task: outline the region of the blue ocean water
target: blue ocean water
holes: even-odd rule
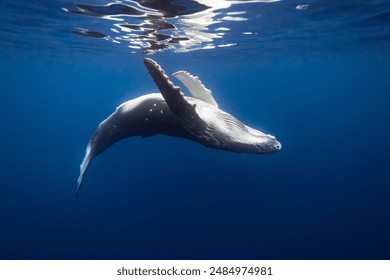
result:
[[[0,63],[1,67],[0,84],[0,259],[390,259],[390,1],[222,1],[136,1],[0,1]],[[169,73],[184,69],[197,76],[211,90],[220,107],[251,126],[276,136],[283,146],[280,152],[268,155],[242,154],[213,150],[187,140],[165,136],[145,138],[134,137],[119,142],[97,157],[92,163],[79,197],[75,198],[79,168],[89,139],[96,127],[124,101],[158,90],[142,63],[143,57],[152,57]]]

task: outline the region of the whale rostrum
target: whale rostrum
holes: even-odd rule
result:
[[[228,113],[221,110],[212,96],[211,91],[202,84],[198,77],[192,75],[185,71],[180,71],[173,74],[189,91],[193,97],[185,96],[181,91],[179,87],[174,85],[161,67],[153,59],[145,58],[144,63],[148,71],[159,89],[160,93],[146,94],[121,104],[108,118],[101,122],[89,141],[83,161],[81,165],[76,195],[78,196],[85,173],[93,158],[118,141],[128,137],[135,136],[147,137],[159,134],[168,135],[188,139],[201,144],[210,148],[242,153],[268,154],[281,150],[281,145],[273,136],[247,126]]]

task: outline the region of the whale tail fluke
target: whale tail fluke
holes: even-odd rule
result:
[[[92,159],[94,154],[92,152],[90,145],[87,146],[87,147],[85,156],[80,166],[80,174],[78,178],[78,183],[76,193],[76,198],[79,196],[80,188],[82,184],[84,176]]]

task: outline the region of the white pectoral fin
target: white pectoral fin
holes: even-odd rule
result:
[[[173,76],[182,82],[192,95],[192,96],[201,100],[207,103],[216,107],[218,107],[218,105],[212,95],[212,92],[204,86],[197,76],[194,76],[189,73],[185,71],[178,71],[171,76]]]

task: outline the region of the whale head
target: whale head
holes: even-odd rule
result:
[[[247,138],[247,142],[250,150],[254,153],[260,154],[264,154],[273,153],[281,150],[282,146],[282,145],[275,137],[275,136],[268,134],[266,134],[258,130],[252,128],[248,126],[245,126],[247,134],[245,137]]]

